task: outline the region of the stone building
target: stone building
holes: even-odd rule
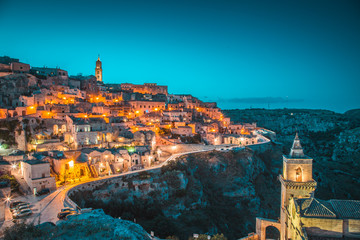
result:
[[[66,181],[72,179],[72,180],[90,177],[93,176],[90,167],[88,163],[88,157],[80,151],[68,151],[64,152],[60,151],[53,151],[49,153],[48,161],[51,163],[52,168],[57,175],[58,179],[61,181]]]
[[[66,125],[67,131],[65,134],[65,142],[74,146],[75,149],[85,146],[104,144],[112,141],[112,133],[108,131],[107,124],[103,118],[78,118],[66,116],[67,126]]]
[[[150,95],[162,94],[167,95],[168,93],[168,87],[166,86],[162,86],[158,85],[155,83],[146,83],[142,85],[139,85],[127,83],[123,83],[122,85],[121,83],[121,90],[125,91],[136,92],[143,94],[152,94]]]
[[[163,111],[165,108],[165,102],[149,101],[140,101],[134,100],[136,101],[129,101],[127,102],[131,105],[133,114],[131,115],[128,116],[130,117],[136,117],[152,112]]]
[[[182,136],[192,136],[193,134],[193,129],[189,126],[179,126],[176,128],[171,128],[171,132],[172,134],[176,134]]]
[[[238,134],[240,135],[234,134],[224,134],[223,137],[223,143],[226,144],[236,144],[242,146],[244,146],[258,143],[258,139],[256,136],[252,135],[244,135]]]
[[[46,188],[47,188],[51,190],[57,189],[56,188],[55,178],[50,176],[50,163],[46,161],[38,160],[27,160],[21,162],[21,172],[24,179],[34,194],[39,191]]]
[[[59,68],[38,67],[37,67],[32,67],[30,71],[30,73],[32,73],[36,75],[39,75],[47,77],[58,77],[64,79],[68,79],[68,72]]]
[[[360,201],[356,200],[332,200],[326,201],[315,198],[314,194],[317,184],[312,175],[312,164],[314,160],[304,154],[298,135],[296,134],[290,154],[283,156],[283,174],[279,176],[281,184],[281,196],[280,217],[279,221],[260,218],[256,218],[256,234],[248,237],[245,239],[266,239],[266,228],[270,226],[277,228],[280,233],[280,239],[285,240],[290,239],[295,240],[318,239],[353,239],[360,238]]]

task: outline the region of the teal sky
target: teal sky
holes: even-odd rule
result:
[[[6,55],[17,58],[34,66],[62,67],[72,75],[80,73],[86,74],[94,74],[95,62],[99,53],[103,64],[103,78],[106,83],[119,83],[128,82],[135,83],[154,82],[169,86],[170,93],[189,93],[206,101],[215,100],[223,108],[264,107],[293,107],[330,109],[339,112],[360,107],[360,1],[217,1],[156,0],[130,1],[14,1],[0,0],[0,55]]]

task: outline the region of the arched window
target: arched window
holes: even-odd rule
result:
[[[302,170],[299,166],[296,170],[296,181],[298,182],[302,182]]]

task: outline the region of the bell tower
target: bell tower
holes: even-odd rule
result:
[[[281,201],[280,218],[281,226],[280,239],[284,240],[289,238],[287,229],[289,228],[288,223],[289,212],[288,207],[291,198],[304,198],[313,197],[314,192],[316,188],[317,183],[312,176],[312,163],[313,159],[305,155],[302,147],[297,132],[289,155],[283,155],[283,174],[279,176],[281,184]]]
[[[103,81],[102,76],[102,62],[100,60],[100,56],[98,56],[98,60],[96,62],[95,74],[97,81],[103,82],[101,81]]]

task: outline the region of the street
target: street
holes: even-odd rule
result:
[[[13,201],[21,201],[30,203],[30,206],[33,212],[33,214],[28,217],[24,218],[27,223],[32,223],[36,225],[42,223],[47,222],[51,222],[55,223],[58,221],[57,214],[65,207],[69,207],[65,200],[66,195],[68,190],[78,185],[103,179],[111,178],[133,174],[146,171],[150,171],[155,170],[160,168],[168,162],[182,155],[193,153],[208,151],[216,149],[220,149],[225,146],[214,146],[209,149],[209,146],[203,147],[201,145],[196,147],[190,146],[187,148],[182,147],[180,154],[178,151],[170,156],[160,164],[149,168],[133,171],[126,172],[121,174],[111,175],[103,177],[66,185],[60,187],[55,191],[48,195],[42,196],[38,196],[30,195],[20,196],[10,200]],[[9,227],[13,225],[13,220],[12,215],[10,211],[9,204],[5,208],[5,220],[2,224],[1,222],[0,233],[1,236],[6,227]]]

